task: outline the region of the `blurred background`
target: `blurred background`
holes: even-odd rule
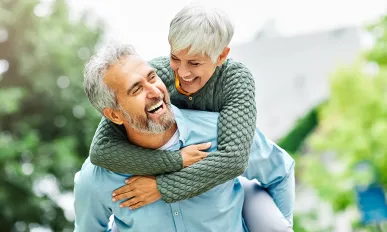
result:
[[[246,64],[253,73],[256,80],[257,91],[258,125],[266,135],[287,150],[297,160],[297,200],[295,212],[295,231],[341,232],[382,230],[387,210],[384,199],[387,182],[387,3],[383,0],[327,0],[323,1],[291,0],[211,0],[204,3],[223,9],[233,19],[236,29],[230,56]],[[0,0],[0,228],[0,232],[33,231],[73,231],[74,212],[73,207],[73,178],[87,156],[92,137],[101,116],[91,107],[82,89],[82,70],[87,59],[105,42],[115,40],[133,44],[139,53],[147,59],[170,54],[167,39],[169,22],[180,9],[192,1],[180,0],[105,1],[69,0]]]

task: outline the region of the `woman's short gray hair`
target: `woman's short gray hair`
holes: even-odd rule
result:
[[[204,54],[208,55],[214,63],[225,47],[229,45],[234,33],[234,28],[228,16],[220,10],[215,8],[207,8],[203,6],[195,4],[190,4],[182,9],[171,21],[168,39],[171,47],[171,53],[177,53],[185,49],[189,48],[189,55]]]
[[[118,109],[118,105],[114,91],[109,88],[104,82],[104,78],[106,74],[109,67],[119,62],[121,59],[131,55],[137,55],[134,49],[131,45],[115,43],[113,43],[106,46],[100,50],[92,57],[86,65],[84,71],[84,90],[88,98],[91,103],[99,112],[103,114],[103,110],[106,108]]]

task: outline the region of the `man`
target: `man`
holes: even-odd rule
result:
[[[218,113],[187,110],[180,110],[171,106],[166,88],[153,69],[135,53],[131,47],[118,45],[110,47],[93,58],[86,67],[85,90],[91,102],[106,118],[123,127],[129,142],[147,149],[176,150],[189,145],[211,142],[210,151],[215,150],[217,146],[217,127]],[[196,197],[174,203],[168,204],[160,200],[158,195],[153,196],[155,202],[138,209],[133,210],[121,207],[125,203],[112,201],[112,192],[122,186],[125,180],[132,175],[115,173],[93,165],[88,158],[84,164],[75,184],[75,208],[76,214],[75,231],[105,231],[108,227],[109,217],[114,213],[114,220],[119,231],[248,231],[246,223],[251,231],[289,231],[287,227],[277,230],[273,224],[281,224],[281,220],[264,223],[266,218],[262,215],[255,220],[271,227],[258,227],[254,226],[254,218],[245,223],[244,219],[253,218],[255,212],[263,212],[270,215],[279,208],[264,208],[258,205],[242,219],[242,209],[244,201],[244,190],[238,179],[228,181]],[[278,196],[275,201],[287,219],[291,222],[294,197],[294,178],[293,174],[294,162],[288,154],[270,142],[257,130],[251,151],[249,166],[244,175],[247,179],[258,179],[267,190],[274,196]],[[143,191],[146,195],[136,194],[143,197],[148,197],[147,191]],[[120,195],[115,195],[116,200],[121,200]],[[156,185],[148,187],[157,190]]]

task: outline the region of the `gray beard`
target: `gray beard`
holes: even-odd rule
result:
[[[144,117],[132,116],[124,110],[125,109],[120,108],[121,113],[123,114],[128,123],[133,129],[143,133],[154,134],[162,133],[163,132],[170,128],[175,122],[175,120],[172,109],[171,104],[167,103],[165,103],[167,109],[166,113],[161,116],[158,123],[154,121],[147,117]]]

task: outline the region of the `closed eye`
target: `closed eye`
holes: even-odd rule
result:
[[[192,62],[188,63],[192,66],[197,66],[201,65],[201,63],[197,63]]]
[[[148,81],[152,83],[156,81],[156,75],[154,74],[150,76],[148,80]]]
[[[134,95],[135,95],[139,94],[143,88],[141,85],[136,86],[133,90],[132,93]]]

